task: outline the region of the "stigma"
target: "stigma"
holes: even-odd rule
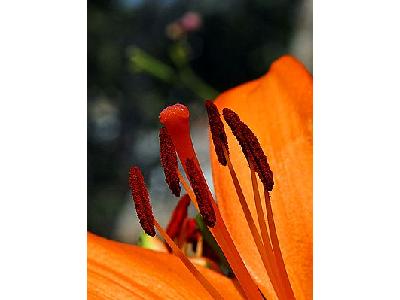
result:
[[[176,196],[180,196],[181,185],[186,193],[178,202],[165,232],[153,216],[148,193],[140,170],[136,167],[130,168],[129,183],[140,223],[146,233],[155,236],[155,228],[164,238],[170,251],[180,258],[186,266],[215,300],[221,298],[218,292],[195,268],[184,255],[180,248],[189,242],[197,243],[196,252],[202,253],[202,237],[195,225],[195,221],[188,217],[187,210],[191,200],[198,210],[204,223],[208,228],[223,252],[225,257],[237,279],[241,290],[247,299],[262,299],[268,292],[252,278],[233,241],[207,183],[196,155],[190,135],[190,114],[188,108],[178,103],[164,109],[160,114],[159,119],[162,125],[159,136],[160,142],[160,158],[166,181],[171,191]],[[246,200],[232,163],[233,158],[229,151],[228,141],[221,115],[218,109],[212,101],[208,100],[204,104],[208,114],[211,137],[218,160],[221,165],[227,167],[242,209],[258,252],[278,299],[295,299],[283,259],[276,230],[269,193],[274,187],[273,174],[266,156],[255,134],[240,118],[238,114],[227,108],[222,109],[223,118],[241,147],[242,152],[248,163],[251,175],[249,179],[252,184],[259,231],[247,203],[252,200]],[[264,198],[259,191],[256,173],[264,187]],[[187,181],[178,169],[178,158],[186,175]],[[267,212],[266,215],[261,207],[264,199]]]
[[[189,119],[190,115],[189,111],[187,107],[179,103],[166,108],[161,112],[159,117],[160,121],[167,129],[168,133],[172,140],[176,150],[181,162],[184,162],[188,159],[195,159],[195,154],[190,136],[190,132]],[[182,166],[185,168],[185,165]]]

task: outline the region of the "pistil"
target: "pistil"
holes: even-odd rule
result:
[[[189,111],[183,104],[176,104],[163,110],[160,115],[160,122],[166,127],[171,138],[174,144],[182,165],[186,173],[188,178],[190,178],[187,166],[188,158],[196,168],[200,170],[200,165],[197,159],[190,136],[189,119]],[[250,299],[261,299],[261,295],[256,285],[248,272],[236,248],[220,214],[219,210],[211,195],[210,199],[212,207],[215,213],[216,224],[214,228],[210,228],[210,230],[219,244],[239,281],[242,288],[246,295]],[[192,201],[196,202],[191,193],[187,192],[191,197]],[[202,180],[205,181],[203,174],[201,174]],[[197,199],[198,206],[200,207],[199,199]],[[184,187],[186,186],[182,183]]]
[[[261,299],[261,294],[259,293],[257,285],[253,281],[240,256],[235,245],[234,244],[224,223],[218,222],[214,228],[208,228],[222,250],[229,264],[236,276],[238,280],[241,293],[245,294],[249,299]],[[179,173],[179,177],[182,185],[191,198],[192,202],[198,210],[198,205],[193,191],[188,184],[182,174]],[[214,209],[216,214],[216,219],[222,220],[222,217],[215,202],[213,202]]]

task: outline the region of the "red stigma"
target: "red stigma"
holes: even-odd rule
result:
[[[224,152],[224,147],[229,154],[227,137],[225,132],[223,123],[220,117],[220,114],[215,104],[212,101],[208,100],[205,103],[205,105],[209,120],[209,124],[216,154],[217,154],[218,160],[223,166],[227,166],[227,161]]]
[[[183,224],[184,221],[187,216],[187,209],[190,204],[190,198],[186,193],[178,202],[173,212],[169,223],[166,230],[167,234],[172,238],[170,239],[175,239],[179,234],[182,228]]]
[[[177,119],[188,120],[190,115],[188,108],[185,105],[178,103],[177,104],[169,106],[162,111],[159,116],[160,120],[162,124],[168,123],[171,119]]]
[[[129,186],[131,190],[132,197],[134,201],[135,207],[141,226],[146,233],[151,236],[155,236],[156,233],[154,227],[154,217],[151,206],[149,194],[146,186],[144,180],[141,170],[137,166],[132,166],[129,171]]]
[[[224,118],[227,123],[238,141],[246,158],[248,162],[250,167],[253,167],[258,174],[261,180],[265,187],[268,191],[272,191],[274,183],[273,178],[273,174],[271,170],[265,154],[261,147],[257,138],[248,126],[240,120],[239,116],[234,112],[227,108],[223,108],[223,114]]]
[[[204,219],[206,224],[210,227],[215,226],[216,219],[212,204],[213,199],[206,182],[197,159],[190,136],[189,119],[189,111],[186,106],[179,104],[175,104],[164,109],[160,114],[160,121],[166,128],[172,140],[180,160],[196,196],[200,212]]]
[[[216,218],[214,210],[212,204],[213,199],[210,191],[200,168],[196,165],[192,159],[187,159],[185,164],[189,181],[192,187],[196,197],[197,202],[199,207],[200,213],[202,216],[206,225],[210,227],[215,227]]]
[[[192,142],[190,137],[189,118],[190,115],[187,107],[179,103],[166,108],[161,112],[159,117],[160,121],[167,129],[168,133],[172,140],[176,150],[181,162],[185,162],[187,158],[193,159],[195,155]]]
[[[161,164],[163,168],[165,176],[165,180],[173,194],[179,198],[181,189],[178,174],[178,163],[175,148],[166,128],[162,127],[159,134],[160,148],[160,158]]]

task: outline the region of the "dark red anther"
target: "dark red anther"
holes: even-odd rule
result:
[[[165,180],[173,194],[179,198],[181,189],[178,174],[178,164],[175,147],[171,138],[168,133],[167,129],[165,127],[161,127],[159,135],[160,145],[160,156],[161,164],[163,168],[165,176]]]
[[[224,147],[229,155],[228,143],[226,134],[224,130],[224,126],[219,113],[218,109],[212,101],[208,100],[205,103],[205,105],[209,120],[209,124],[211,132],[215,150],[218,160],[223,166],[227,166],[227,161],[224,152]]]
[[[135,209],[137,213],[141,226],[146,233],[151,236],[155,236],[156,232],[154,226],[154,217],[151,206],[149,194],[146,186],[144,180],[142,173],[139,167],[132,166],[129,171],[129,186],[131,190],[132,197],[134,201],[135,205]]]
[[[224,108],[223,113],[224,118],[227,123],[238,141],[246,158],[248,162],[250,167],[253,167],[258,174],[262,182],[267,190],[272,191],[274,183],[273,178],[273,174],[271,170],[265,154],[261,147],[257,138],[248,126],[240,120],[239,116],[234,112],[230,109]]]
[[[170,239],[174,239],[179,236],[180,233],[182,229],[183,223],[185,219],[187,216],[187,211],[188,207],[190,204],[190,198],[186,193],[178,202],[173,212],[169,223],[166,230],[167,234],[172,238]]]
[[[195,163],[192,159],[187,159],[185,164],[189,181],[194,191],[200,212],[206,225],[210,227],[215,227],[216,218],[214,210],[212,204],[213,199],[210,191],[200,168]]]

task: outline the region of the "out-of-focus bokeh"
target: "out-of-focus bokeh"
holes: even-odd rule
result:
[[[188,105],[191,112],[192,134],[196,150],[209,184],[212,185],[211,172],[209,167],[207,121],[203,103],[205,99],[211,99],[223,91],[264,74],[273,60],[286,53],[291,53],[302,61],[312,72],[312,1],[276,0],[177,1],[171,0],[89,0],[88,5],[88,214],[88,230],[105,237],[132,243],[136,242],[140,229],[129,195],[127,180],[129,167],[133,164],[141,167],[150,190],[155,215],[161,224],[165,225],[177,200],[169,191],[165,183],[159,160],[158,130],[160,126],[158,120],[159,112],[168,105],[178,102]]]

